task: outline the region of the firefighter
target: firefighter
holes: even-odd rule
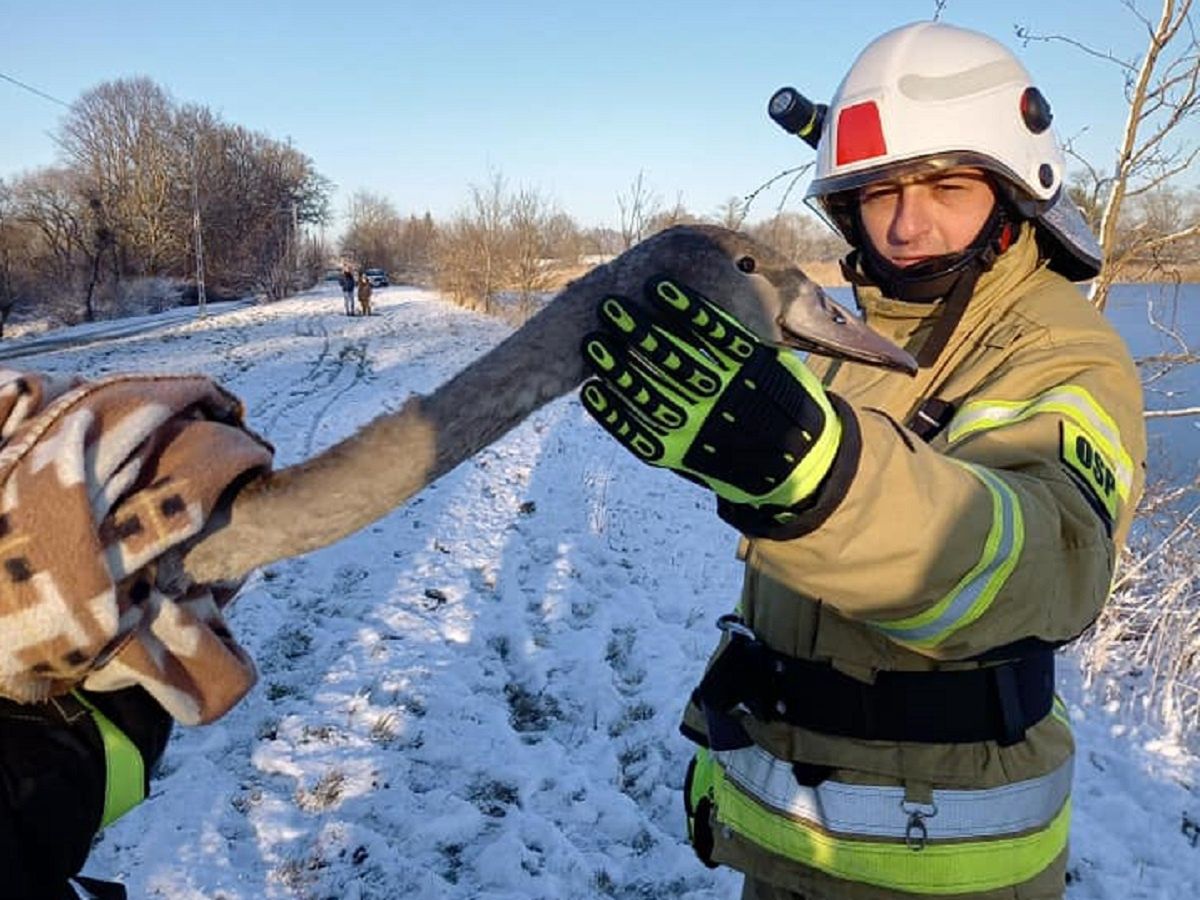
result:
[[[647,284],[647,303],[603,303],[601,328],[584,342],[594,374],[582,393],[584,406],[638,457],[711,488],[719,515],[740,531],[745,584],[736,610],[720,619],[720,642],[684,713],[683,732],[699,746],[684,785],[689,837],[703,861],[745,872],[744,898],[824,900],[943,896],[1021,900],[1063,896],[1074,748],[1068,717],[1054,691],[1054,651],[1085,630],[1101,610],[1144,483],[1145,440],[1140,383],[1124,342],[1072,284],[1098,274],[1101,250],[1064,190],[1064,159],[1053,136],[1050,105],[1013,54],[989,36],[925,21],[876,38],[855,61],[827,109],[809,199],[854,248],[843,264],[865,321],[918,358],[916,376],[814,358],[807,369],[786,351],[765,344],[670,273]]]

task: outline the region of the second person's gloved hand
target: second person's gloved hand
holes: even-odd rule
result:
[[[648,464],[665,467],[710,488],[728,504],[751,509],[755,517],[782,524],[814,494],[833,465],[842,435],[841,423],[819,381],[793,353],[764,344],[734,318],[696,292],[669,278],[652,278],[645,286],[650,315],[619,297],[604,298],[599,309],[604,330],[587,335],[583,352],[596,377],[585,382],[580,395],[585,407],[620,443]]]

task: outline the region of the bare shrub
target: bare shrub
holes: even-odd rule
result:
[[[797,263],[840,259],[850,250],[842,237],[821,224],[813,216],[792,212],[778,212],[769,219],[746,227],[747,233],[778,251],[787,258]]]
[[[511,201],[508,207],[507,238],[508,282],[524,304],[530,304],[536,296],[548,291],[554,280],[553,271],[554,261],[550,257],[551,250],[549,245],[550,217],[546,201],[535,191],[523,188]]]
[[[561,280],[563,268],[577,263],[583,242],[574,223],[554,208],[538,191],[525,187],[511,195],[502,176],[495,173],[486,187],[471,186],[471,204],[448,224],[438,230],[434,254],[434,278],[437,288],[457,304],[493,315],[526,317]]]
[[[503,176],[495,172],[487,186],[470,185],[471,205],[455,217],[438,242],[435,275],[437,286],[458,304],[487,313],[492,309],[493,295],[504,287],[506,242],[508,238],[506,227],[511,205]]]
[[[418,284],[428,284],[432,283],[438,229],[431,215],[427,212],[422,216],[410,216],[401,225],[394,273],[396,277],[405,281]]]
[[[396,739],[402,728],[402,724],[399,714],[393,710],[387,710],[378,716],[371,726],[369,733],[370,740],[376,743],[387,745]]]
[[[346,774],[335,768],[326,772],[311,789],[299,788],[295,795],[295,803],[302,810],[306,812],[320,812],[332,808],[340,801],[346,781]]]
[[[1089,685],[1102,688],[1104,699],[1137,714],[1140,719],[1162,725],[1171,736],[1189,740],[1200,734],[1200,571],[1195,564],[1200,555],[1200,482],[1173,488],[1161,483],[1149,488],[1139,508],[1136,527],[1123,558],[1112,596],[1096,623],[1075,649]]]

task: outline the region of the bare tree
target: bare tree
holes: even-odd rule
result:
[[[85,92],[71,107],[57,134],[65,165],[24,176],[10,185],[10,201],[29,250],[10,259],[13,283],[21,283],[31,298],[41,297],[65,306],[65,317],[89,318],[118,311],[125,293],[118,281],[134,276],[188,277],[197,270],[195,257],[202,238],[207,273],[218,287],[238,291],[261,289],[271,298],[287,294],[302,281],[303,227],[327,220],[330,183],[316,172],[310,159],[290,145],[242,127],[229,125],[205,107],[191,104],[178,109],[164,90],[146,78],[109,81]]]
[[[379,194],[359,190],[349,200],[347,216],[349,224],[341,242],[342,255],[355,259],[359,265],[380,267],[390,271],[398,268],[400,262],[402,221],[391,201]]]
[[[0,337],[18,299],[17,274],[19,259],[26,243],[23,225],[17,214],[17,208],[11,187],[0,178]]]
[[[470,206],[457,214],[438,239],[435,282],[458,303],[488,313],[492,312],[495,293],[502,288],[506,273],[505,244],[508,239],[507,225],[511,204],[503,174],[494,172],[486,186],[470,185]]]
[[[776,174],[759,185],[742,199],[741,203],[742,215],[743,220],[749,215],[750,211],[758,199],[780,182],[786,181],[784,189],[776,206],[772,217],[767,221],[781,221],[780,217],[784,214],[785,207],[802,177],[816,165],[812,160],[799,166],[792,167]],[[771,241],[767,236],[766,240],[769,245]]]
[[[50,278],[59,283],[71,283],[74,279],[79,245],[83,231],[82,216],[78,195],[70,187],[70,174],[65,170],[45,169],[21,178],[13,186],[13,196],[20,218],[37,229],[40,239],[40,266]]]
[[[618,193],[617,200],[623,251],[640,242],[651,234],[650,222],[662,213],[661,200],[645,183],[644,171],[639,170],[627,193]]]
[[[483,312],[492,312],[494,295],[502,286],[505,263],[503,257],[506,238],[506,222],[510,209],[505,180],[501,173],[495,172],[486,186],[471,185],[471,227],[469,231],[479,269],[476,274],[478,286],[477,295],[482,302]]]
[[[81,194],[78,180],[69,169],[44,169],[24,176],[13,184],[12,195],[16,216],[35,230],[37,237],[36,245],[27,261],[42,283],[42,296],[62,311],[66,319],[86,318],[90,311],[78,309],[78,297],[87,261],[86,252],[88,245],[88,215],[85,198]]]
[[[175,185],[172,160],[179,150],[172,140],[173,104],[166,92],[147,77],[108,81],[80,96],[60,128],[58,140],[76,172],[89,182],[86,192],[98,201],[109,217],[111,235],[122,257],[122,268],[136,274],[158,273],[186,252],[186,243],[172,221],[172,202]]]
[[[584,252],[603,257],[610,257],[621,253],[624,246],[624,237],[618,230],[607,227],[593,227],[585,230],[581,236]]]
[[[476,288],[471,253],[472,247],[471,224],[465,212],[461,212],[439,231],[434,252],[434,284],[441,293],[456,304],[470,308],[477,306],[479,302],[474,294]]]
[[[1183,139],[1184,128],[1200,110],[1200,47],[1189,16],[1192,0],[1162,0],[1157,22],[1143,15],[1130,0],[1122,3],[1142,25],[1148,38],[1141,58],[1124,59],[1063,34],[1042,35],[1020,25],[1015,32],[1024,42],[1063,42],[1116,66],[1123,74],[1128,113],[1112,170],[1089,165],[1083,181],[1089,186],[1081,195],[1094,199],[1093,212],[1099,209],[1098,234],[1106,256],[1101,272],[1092,284],[1088,298],[1100,309],[1105,308],[1111,285],[1137,265],[1158,258],[1167,247],[1200,234],[1200,221],[1193,218],[1161,234],[1145,231],[1122,244],[1120,226],[1130,200],[1164,188],[1174,178],[1188,171],[1200,152],[1200,148]]]
[[[552,213],[546,200],[538,191],[525,187],[515,195],[509,205],[508,240],[510,284],[518,294],[525,313],[531,312],[535,298],[550,290],[553,284],[553,264],[548,238]]]
[[[1110,179],[1103,175],[1080,157],[1075,157],[1088,166],[1087,171],[1076,171],[1071,174],[1067,188],[1069,196],[1079,209],[1093,233],[1098,233],[1105,200],[1105,194],[1110,184]]]
[[[438,236],[438,228],[428,210],[421,216],[410,215],[401,226],[399,240],[397,270],[399,276],[417,283],[428,283],[434,270],[435,249]]]
[[[317,282],[325,271],[333,255],[333,249],[329,243],[321,234],[309,234],[302,239],[299,253],[300,267],[304,286],[310,286]]]
[[[108,223],[108,218],[100,197],[94,194],[88,197],[87,206],[87,235],[81,242],[81,248],[86,258],[88,271],[84,297],[85,321],[94,321],[96,317],[96,289],[101,279],[101,265],[107,250],[114,244],[113,233]]]
[[[560,211],[552,211],[548,216],[544,225],[548,254],[564,266],[568,267],[577,264],[584,251],[585,239],[577,223],[567,213]]]
[[[745,199],[737,196],[731,196],[722,203],[718,210],[717,223],[732,230],[738,230],[745,220],[748,210]]]
[[[220,149],[218,154],[209,160],[214,169],[205,228],[205,250],[232,286],[262,290],[270,300],[285,296],[297,286],[297,251],[302,240],[301,226],[323,224],[328,218],[329,181],[316,172],[309,158],[291,146],[239,126],[221,126],[214,138]]]

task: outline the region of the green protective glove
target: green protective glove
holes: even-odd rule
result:
[[[793,353],[763,343],[737,320],[693,290],[667,277],[648,280],[645,290],[651,315],[620,297],[605,297],[599,309],[604,330],[584,337],[584,356],[597,377],[586,381],[580,393],[584,407],[618,441],[646,463],[667,468],[710,488],[727,502],[772,514],[780,523],[788,518],[787,510],[812,497],[832,466],[842,437],[842,425],[819,381]]]

